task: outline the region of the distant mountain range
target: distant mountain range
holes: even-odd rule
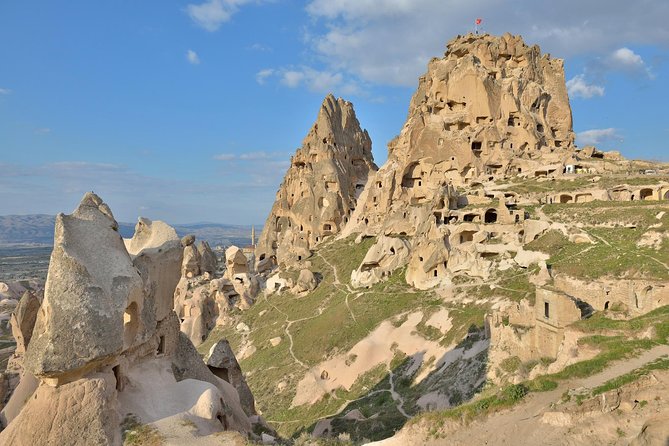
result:
[[[36,214],[34,215],[16,215],[0,216],[0,246],[51,246],[53,242],[55,215]],[[181,225],[172,225],[180,237],[189,234],[194,234],[198,240],[207,240],[212,247],[233,245],[242,246],[250,245],[251,225],[232,225],[212,223],[194,223]],[[125,239],[133,236],[135,224],[119,222],[119,232]],[[256,226],[256,235],[260,234],[262,227]]]

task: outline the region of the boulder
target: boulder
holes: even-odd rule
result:
[[[203,240],[199,242],[197,249],[199,254],[200,260],[200,272],[214,274],[217,268],[217,260],[216,256],[207,242]]]
[[[225,250],[226,271],[225,276],[231,280],[238,274],[248,274],[249,272],[248,259],[241,249],[235,246],[232,246]]]
[[[206,365],[213,374],[234,386],[238,393],[242,407],[245,413],[249,416],[256,414],[254,398],[247,384],[237,360],[227,340],[220,340],[210,350],[205,360]]]
[[[302,269],[299,274],[296,285],[292,290],[293,293],[305,293],[309,292],[313,290],[317,287],[318,282],[313,272],[307,269]]]

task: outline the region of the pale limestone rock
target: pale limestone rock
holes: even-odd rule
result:
[[[248,260],[241,249],[235,246],[232,246],[225,250],[225,256],[226,268],[225,277],[231,280],[238,274],[249,274],[249,269]]]
[[[549,255],[538,251],[532,251],[520,249],[514,258],[514,260],[519,266],[523,268],[527,268],[533,264],[547,261],[550,257]]]
[[[213,345],[204,361],[212,373],[232,385],[237,391],[244,412],[249,416],[256,414],[254,398],[247,384],[238,362],[227,340],[222,340]]]
[[[48,445],[97,446],[121,444],[119,425],[120,421],[116,405],[116,391],[114,387],[114,380],[110,373],[102,377],[81,379],[55,388],[42,384],[28,401],[19,414],[0,434],[0,444],[20,446]]]
[[[183,261],[181,271],[181,275],[184,277],[191,278],[200,275],[200,265],[201,261],[199,252],[197,248],[193,243],[184,247],[183,254]]]
[[[313,290],[317,287],[318,282],[313,272],[307,269],[302,269],[299,274],[295,287],[293,287],[292,292],[296,294],[303,293],[307,293]]]
[[[211,248],[207,242],[203,240],[199,243],[197,248],[200,258],[200,273],[208,273],[212,274],[216,272],[217,266],[217,260],[215,255]]]
[[[354,287],[367,287],[386,279],[394,271],[407,263],[409,256],[409,243],[404,239],[397,237],[388,237],[383,235],[378,237],[376,242],[368,251],[360,266],[351,272],[351,285]]]
[[[98,196],[88,192],[72,215],[59,214],[56,219],[54,246],[48,272],[45,295],[36,323],[34,333],[25,355],[25,365],[27,370],[37,376],[50,377],[83,371],[85,367],[108,358],[135,344],[138,335],[142,330],[140,318],[144,305],[142,280],[134,266],[120,236],[114,228],[118,226]],[[124,327],[124,317],[127,321]]]
[[[271,259],[274,264],[300,262],[310,256],[312,247],[323,241],[325,237],[336,234],[347,224],[370,173],[376,169],[371,154],[371,141],[367,132],[360,127],[351,103],[328,94],[322,105],[316,121],[291,160],[291,165],[277,194],[276,200],[264,227],[256,248],[258,270],[264,260],[263,269],[268,269],[267,259]]]

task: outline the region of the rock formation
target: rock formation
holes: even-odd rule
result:
[[[194,236],[181,239],[184,246],[184,259],[182,267],[182,276],[177,285],[174,294],[174,310],[181,321],[181,331],[197,346],[201,344],[216,325],[224,325],[227,321],[227,313],[234,308],[245,310],[252,306],[259,291],[260,285],[257,276],[253,273],[248,260],[242,249],[232,246],[225,251],[226,269],[222,277],[216,277],[217,261],[215,255],[206,242],[200,242],[196,250]]]
[[[242,407],[247,415],[251,416],[256,414],[254,398],[241,370],[238,362],[227,340],[222,340],[213,345],[204,361],[213,374],[229,383],[236,389],[239,396]]]
[[[24,374],[1,416],[5,428],[0,434],[0,444],[27,445],[38,444],[121,445],[121,421],[130,414],[160,429],[162,421],[195,423],[202,432],[213,432],[231,429],[246,433],[251,431],[250,421],[239,404],[239,397],[231,385],[213,375],[204,364],[188,339],[180,335],[178,318],[172,310],[172,300],[182,264],[182,246],[173,229],[164,223],[140,218],[133,238],[124,242],[118,233],[118,226],[108,206],[96,195],[88,192],[72,215],[57,215],[53,251],[50,262],[44,299],[41,305],[27,296],[15,313],[17,336],[25,347]],[[33,313],[37,313],[32,337],[27,336]]]
[[[291,165],[276,196],[276,200],[264,227],[256,248],[258,264],[266,268],[267,259],[272,259],[274,263],[290,263],[309,258],[312,248],[327,236],[338,233],[349,220],[357,205],[357,199],[366,184],[369,173],[376,170],[371,151],[371,141],[366,131],[361,129],[351,103],[329,95],[324,100],[315,123],[303,141],[302,145],[291,159]]]

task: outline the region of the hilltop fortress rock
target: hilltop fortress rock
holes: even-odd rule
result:
[[[357,232],[377,232],[382,227],[393,228],[384,232],[409,232],[426,217],[412,207],[429,204],[436,210],[454,209],[459,204],[453,187],[468,186],[516,175],[533,176],[539,174],[562,173],[564,163],[573,157],[574,149],[571,111],[564,78],[563,61],[541,54],[538,46],[527,46],[520,36],[504,35],[500,37],[470,34],[457,37],[448,43],[444,58],[431,60],[410,103],[408,117],[399,135],[389,145],[389,160],[377,173],[367,189],[354,217]]]
[[[364,188],[369,174],[377,169],[371,153],[371,141],[367,132],[361,128],[351,103],[328,94],[321,106],[317,120],[303,141],[302,145],[291,159],[291,165],[277,193],[275,202],[256,247],[256,256],[260,270],[267,268],[267,262],[280,263],[292,263],[310,257],[312,247],[322,241],[324,237],[338,233],[349,221],[351,214],[355,209],[358,197]]]

